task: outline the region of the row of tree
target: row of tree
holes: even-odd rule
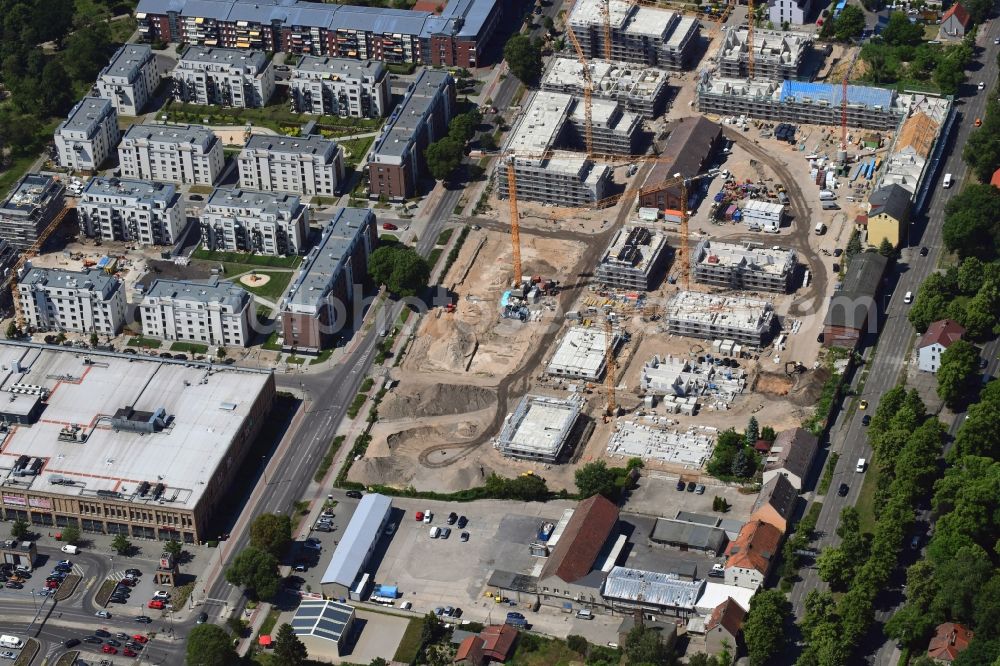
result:
[[[922,284],[908,314],[908,319],[918,332],[924,332],[932,322],[946,318],[956,321],[966,329],[967,336],[973,340],[984,340],[1000,332],[1000,262],[986,263],[974,257],[967,257],[957,266],[951,266],[944,272],[933,272]],[[996,202],[1000,206],[1000,197]]]
[[[467,142],[472,139],[482,118],[478,108],[474,108],[468,112],[457,115],[450,121],[448,134],[437,141],[429,145],[425,151],[425,158],[430,174],[437,180],[445,180],[451,176],[461,163],[464,156]]]
[[[861,534],[859,515],[852,509],[843,511],[838,532],[842,539],[841,545],[822,552],[819,561],[820,575],[834,587],[846,591],[838,599],[829,591],[812,590],[806,598],[806,611],[800,626],[806,647],[798,662],[801,666],[821,666],[850,663],[852,653],[874,620],[874,600],[885,586],[897,563],[906,536],[915,520],[914,508],[920,499],[928,494],[938,473],[938,459],[944,439],[944,428],[936,418],[928,417],[925,407],[915,391],[907,393],[903,387],[895,387],[884,395],[870,425],[869,435],[874,451],[874,464],[880,468],[879,482],[872,505],[876,515],[874,534]]]
[[[282,514],[262,514],[255,519],[251,526],[249,546],[236,555],[225,575],[227,582],[243,587],[249,598],[264,600],[274,599],[280,588],[281,580],[278,567],[292,540],[292,524],[289,516]]]

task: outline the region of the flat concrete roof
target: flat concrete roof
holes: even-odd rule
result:
[[[499,436],[501,446],[519,451],[548,455],[556,455],[563,447],[580,413],[580,403],[573,401],[535,395],[525,395],[513,413],[508,417]]]
[[[148,124],[132,124],[122,138],[122,142],[140,140],[145,139],[152,143],[181,144],[188,143],[194,145],[201,146],[204,151],[208,150],[212,144],[219,141],[214,132],[206,127],[198,125],[170,125]]]
[[[96,97],[85,97],[73,107],[64,121],[59,126],[58,131],[66,131],[81,132],[88,135],[93,132],[113,109],[111,99]]]
[[[588,60],[595,95],[604,95],[625,94],[638,99],[653,99],[667,82],[668,74],[663,70],[596,59]],[[582,65],[576,58],[553,58],[543,80],[543,86],[571,86],[582,91],[585,84]]]
[[[627,110],[618,115],[619,103],[613,100],[598,98],[592,98],[591,111],[591,118],[592,126],[596,128],[602,127],[608,130],[624,132],[629,130],[633,125],[641,121],[638,115]],[[582,100],[574,105],[570,115],[577,122],[581,124],[585,123],[585,105]],[[549,94],[561,94],[559,93],[545,93]]]
[[[622,228],[616,233],[600,261],[601,264],[622,265],[643,273],[648,273],[652,265],[667,245],[665,234],[655,228],[637,225],[631,225]],[[642,242],[648,232],[648,243]]]
[[[449,72],[426,69],[422,69],[416,81],[410,85],[403,100],[391,113],[379,136],[377,136],[369,159],[376,161],[383,157],[399,158],[408,151],[410,146],[414,143],[416,131],[424,122],[429,111],[440,93],[447,87],[450,76]]]
[[[76,290],[88,290],[93,289],[99,292],[112,291],[122,284],[104,271],[97,268],[92,268],[81,271],[73,271],[57,268],[29,267],[19,280],[20,284],[31,285],[39,284],[52,288],[56,288]]]
[[[134,203],[143,202],[163,202],[168,204],[178,198],[175,185],[134,179],[120,178],[94,177],[89,180],[82,193],[81,199],[82,203],[87,203],[89,199],[99,197],[114,197],[130,201]]]
[[[609,441],[607,449],[609,454],[627,457],[640,457],[646,460],[656,460],[680,465],[690,469],[699,469],[706,463],[714,448],[717,437],[717,429],[704,426],[691,428],[686,431],[670,430],[634,421],[619,420],[616,424],[616,428]]]
[[[0,212],[22,216],[29,214],[36,209],[45,207],[52,196],[62,190],[63,186],[51,176],[34,173],[29,173],[20,180],[0,208]]]
[[[375,224],[375,216],[371,209],[363,208],[340,208],[323,229],[321,241],[310,252],[293,283],[289,293],[287,308],[292,311],[314,313],[318,311],[321,302],[327,295],[331,286],[349,258],[348,252],[358,235],[364,233],[368,223]]]
[[[117,50],[106,67],[102,70],[97,78],[123,79],[129,82],[136,77],[141,67],[152,58],[151,46],[143,44],[125,44]]]
[[[202,303],[218,303],[226,305],[239,312],[250,299],[250,294],[244,289],[231,281],[221,280],[216,276],[206,280],[182,280],[156,279],[143,297],[143,302],[155,299],[164,299]]]
[[[771,63],[778,65],[787,65],[797,63],[813,41],[812,36],[806,33],[788,32],[755,28],[754,33],[754,45],[755,61]],[[747,58],[747,45],[748,29],[742,26],[724,28],[723,42],[719,52],[719,57],[724,60],[736,61]]]
[[[215,65],[221,68],[244,69],[251,75],[257,74],[265,69],[269,63],[265,52],[249,49],[243,49],[190,45],[182,53],[177,65],[182,68],[191,66],[195,69],[199,69],[198,65]]]
[[[689,291],[679,291],[667,304],[667,317],[676,320],[721,325],[728,327],[750,331],[758,331],[773,315],[773,309],[768,302],[754,299],[713,295]]]
[[[261,150],[276,153],[284,153],[296,155],[316,155],[332,157],[336,152],[338,144],[335,140],[327,139],[320,135],[310,135],[306,137],[279,136],[258,134],[252,134],[242,150]]]
[[[548,373],[556,374],[555,369],[562,370],[561,374],[568,374],[595,375],[600,373],[605,361],[607,341],[605,331],[601,329],[577,326],[569,329],[560,341],[555,353],[548,365]],[[617,340],[619,334],[616,330],[613,334]]]
[[[546,151],[553,145],[563,128],[575,101],[571,95],[537,90],[532,96],[507,141],[506,150],[527,156],[537,155]]]
[[[704,239],[698,246],[695,253],[697,263],[713,267],[741,268],[753,272],[779,276],[784,275],[794,268],[796,255],[794,250],[755,247],[749,244],[726,243]]]
[[[152,496],[141,498],[136,494],[140,482],[161,483],[166,487],[160,498],[167,508],[194,509],[219,467],[226,462],[232,441],[239,435],[255,401],[273,379],[269,372],[111,353],[85,352],[76,349],[0,341],[0,391],[7,391],[13,383],[37,385],[50,391],[43,417],[31,427],[19,427],[7,433],[0,456],[0,467],[9,468],[20,455],[48,459],[37,477],[19,477],[17,486],[5,479],[5,488],[96,498],[98,492],[116,499],[153,503]],[[162,408],[168,419],[167,427],[150,435],[111,429],[110,416],[127,407],[151,414]],[[60,431],[72,424],[80,425],[89,436],[85,441],[59,441]],[[73,485],[51,483],[62,479],[73,481]],[[15,361],[23,371],[10,371]]]
[[[387,70],[384,62],[377,60],[358,60],[351,58],[340,58],[305,55],[294,68],[293,73],[328,75],[320,78],[352,80],[357,79],[365,79],[380,80]]]
[[[249,215],[264,215],[268,214],[287,219],[293,219],[301,207],[298,195],[244,190],[240,188],[215,188],[209,198],[204,213],[219,213],[231,209],[238,209]]]
[[[611,29],[622,29],[633,10],[632,5],[622,0],[610,0],[606,3],[599,0],[580,0],[573,5],[569,19],[572,24],[594,25],[599,23],[603,24],[603,10],[606,6],[609,14]]]

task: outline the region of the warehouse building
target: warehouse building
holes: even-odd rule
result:
[[[673,617],[685,618],[695,614],[695,603],[702,593],[705,586],[705,580],[685,580],[674,574],[639,570],[627,567],[615,566],[608,574],[601,594],[613,610],[626,615],[637,610],[652,612]]]
[[[334,196],[342,185],[344,177],[344,149],[336,142],[318,135],[298,137],[253,134],[249,139],[237,157],[240,184],[243,189],[271,192],[278,192],[308,196]]]
[[[112,155],[119,138],[118,117],[111,99],[95,97],[86,97],[73,107],[64,121],[60,123],[55,132],[55,142],[59,164],[64,167],[76,171],[94,172]]]
[[[368,260],[377,243],[377,225],[373,210],[358,208],[340,208],[323,229],[321,240],[310,252],[293,281],[287,296],[280,305],[283,348],[301,353],[316,353],[329,345],[336,334],[341,331],[349,320],[348,307],[355,304],[355,291],[367,278]]]
[[[415,195],[418,181],[426,175],[426,164],[423,153],[427,146],[447,135],[449,123],[456,112],[455,83],[449,72],[424,69],[409,87],[402,102],[394,109],[368,154],[367,173],[370,199],[387,198],[393,201],[401,201]]]
[[[808,56],[813,44],[812,36],[806,33],[799,33],[755,28],[753,41],[754,53],[754,78],[773,80],[792,79],[797,77],[800,71],[803,59]],[[745,79],[749,77],[748,62],[748,29],[744,26],[731,26],[723,29],[722,44],[718,53],[717,62],[719,76],[728,78]]]
[[[668,332],[676,335],[713,340],[717,339],[732,340],[738,343],[760,347],[765,346],[773,331],[775,324],[774,312],[770,303],[754,299],[720,296],[680,290],[667,304],[665,322]]]
[[[694,277],[697,282],[725,289],[787,293],[790,289],[796,266],[796,255],[795,250],[767,249],[755,244],[748,243],[744,245],[714,241],[705,238],[699,243],[694,253]]]
[[[95,177],[88,182],[81,195],[77,208],[78,216],[82,229],[87,236],[105,240],[146,245],[173,245],[184,228],[186,220],[181,198],[174,185],[131,179]]]
[[[346,643],[346,638],[351,632],[356,619],[354,607],[334,600],[314,599],[304,598],[300,602],[290,623],[294,633],[304,645],[310,657],[314,660],[332,661],[341,657]]]
[[[220,0],[209,2],[198,0],[141,0],[136,10],[139,34],[146,40],[319,55],[380,60],[392,63],[407,63],[474,68],[487,65],[485,50],[503,14],[504,3],[493,0],[450,0],[434,12],[390,8],[313,3],[302,0]]]
[[[309,221],[309,209],[302,204],[298,196],[285,194],[278,194],[238,189],[216,188],[208,199],[200,217],[203,244],[206,249],[234,252],[247,252],[276,256],[300,254],[305,250]]]
[[[688,203],[681,205],[682,188],[680,184],[665,186],[665,182],[678,175],[689,178],[706,172],[710,166],[716,152],[723,142],[722,127],[700,116],[679,119],[667,127],[668,136],[660,147],[659,154],[663,156],[649,171],[639,195],[639,206],[674,211],[689,209],[695,193],[688,191]]]
[[[599,262],[595,275],[598,281],[611,287],[623,289],[648,291],[654,288],[667,261],[668,247],[665,234],[645,226],[631,225],[618,230]]]
[[[22,271],[17,285],[22,311],[27,325],[36,330],[48,330],[103,334],[109,336],[117,335],[125,323],[126,301],[122,285],[118,280],[99,269],[93,268],[78,272],[58,269],[36,268],[30,267],[30,262]]]
[[[840,289],[830,299],[824,323],[823,336],[823,346],[854,349],[866,334],[878,331],[878,310],[875,298],[881,290],[882,282],[888,262],[887,258],[876,252],[863,252],[852,257]]]
[[[605,330],[575,326],[566,331],[545,371],[550,375],[572,379],[599,380],[603,375],[606,367],[607,339]],[[616,350],[621,341],[620,332],[616,330],[612,334],[612,351]]]
[[[688,68],[697,45],[700,24],[698,20],[675,12],[632,4],[623,0],[582,0],[574,4],[568,20],[588,60],[593,57],[604,57],[605,25],[604,14],[610,16],[611,60],[625,62],[640,63],[668,70],[680,70]]]
[[[535,395],[525,395],[516,408],[506,419],[497,440],[497,448],[506,456],[550,463],[557,463],[565,450],[581,410],[580,402]]]
[[[270,411],[275,391],[272,372],[103,352],[81,353],[76,349],[7,341],[0,344],[0,391],[31,400],[44,401],[46,418],[6,433],[0,471],[0,503],[5,521],[24,520],[44,530],[74,525],[84,532],[197,543],[218,535],[212,519],[225,512],[232,482]],[[0,417],[10,421],[13,415],[4,411],[0,408]],[[12,407],[30,407],[12,402]]]
[[[221,141],[212,131],[202,126],[180,125],[134,124],[126,131],[118,147],[119,159],[122,176],[127,178],[211,186],[221,173],[224,165],[224,155]]]
[[[240,108],[259,108],[265,106],[275,92],[275,75],[273,65],[262,50],[237,49],[192,45],[183,51],[172,73],[172,97],[177,101],[202,105],[217,105]]]
[[[663,70],[594,59],[588,61],[593,86],[592,98],[618,102],[625,110],[639,114],[650,120],[660,114],[666,104],[668,93],[668,73]],[[542,90],[568,94],[580,97],[584,96],[585,82],[582,64],[575,58],[556,57],[552,58],[541,83]]]
[[[250,343],[253,333],[250,320],[253,300],[246,290],[232,282],[214,277],[206,281],[156,279],[144,294],[138,308],[144,336],[172,341],[185,341],[207,345],[245,347]]]
[[[363,60],[307,55],[302,57],[292,70],[288,82],[291,107],[294,112],[361,118],[380,118],[388,114],[391,97],[388,72],[385,63],[377,60]]]
[[[96,84],[98,96],[110,99],[118,114],[128,116],[136,116],[143,110],[160,83],[160,73],[150,45],[126,44],[117,50],[106,67],[99,73]]]
[[[356,581],[362,576],[392,511],[392,500],[387,496],[375,493],[368,493],[363,496],[342,536],[321,579],[322,592],[325,596],[335,598],[347,598],[354,587]]]
[[[658,518],[649,538],[653,543],[684,551],[697,551],[713,556],[719,555],[724,549],[728,541],[727,533],[716,524],[707,524],[699,522],[664,518]]]
[[[61,181],[51,176],[29,173],[19,180],[9,195],[0,206],[0,237],[16,250],[22,251],[30,247],[63,209],[65,188]]]

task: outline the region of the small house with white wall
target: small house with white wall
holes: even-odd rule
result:
[[[964,336],[965,330],[961,325],[949,318],[931,323],[917,345],[918,355],[918,368],[922,371],[936,373],[939,367],[942,353],[955,342],[959,340]]]

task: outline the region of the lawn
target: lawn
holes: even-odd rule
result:
[[[449,241],[453,233],[454,229],[452,228],[448,228],[441,231],[437,239],[436,244],[439,245],[446,245]]]
[[[151,349],[159,349],[162,345],[162,341],[150,338],[145,338],[141,336],[137,336],[130,338],[127,342],[127,346]]]
[[[170,347],[170,351],[183,352],[194,354],[205,354],[208,350],[208,346],[203,344],[180,341],[176,341]]]
[[[345,166],[357,166],[365,155],[376,137],[360,137],[362,138],[348,139],[337,142],[345,149]]]
[[[408,625],[393,657],[393,661],[408,664],[414,661],[420,648],[422,641],[423,619],[411,619]]]
[[[332,354],[334,350],[333,348],[329,348],[321,350],[317,357],[310,361],[310,365],[320,364],[328,360]]]
[[[112,43],[126,43],[137,28],[137,21],[132,17],[110,21],[111,39]]]
[[[225,109],[214,106],[204,106],[171,102],[163,110],[170,120],[180,122],[190,122],[203,124],[207,117],[209,125],[223,125],[242,126],[248,122],[255,126],[266,127],[286,135],[297,136],[301,125],[313,120],[319,125],[321,133],[325,136],[359,133],[377,130],[383,124],[381,120],[350,118],[342,118],[334,116],[318,116],[310,114],[301,114],[290,111],[286,103],[273,104],[263,108],[251,109]]]
[[[435,247],[430,253],[427,259],[428,264],[432,270],[436,265],[440,257],[443,252],[443,248]]]
[[[567,666],[581,661],[581,655],[569,649],[565,642],[557,639],[545,639],[532,634],[523,634],[517,645],[514,656],[506,663],[510,666]]]
[[[277,271],[268,271],[254,270],[255,274],[271,278],[267,283],[257,287],[252,287],[242,283],[239,284],[248,291],[263,298],[274,301],[278,300],[284,292],[290,281],[293,275],[291,272]]]
[[[278,257],[274,256],[222,251],[210,251],[200,247],[193,253],[192,258],[223,263],[238,264],[276,268],[297,268],[301,263],[303,259],[299,256]]]

